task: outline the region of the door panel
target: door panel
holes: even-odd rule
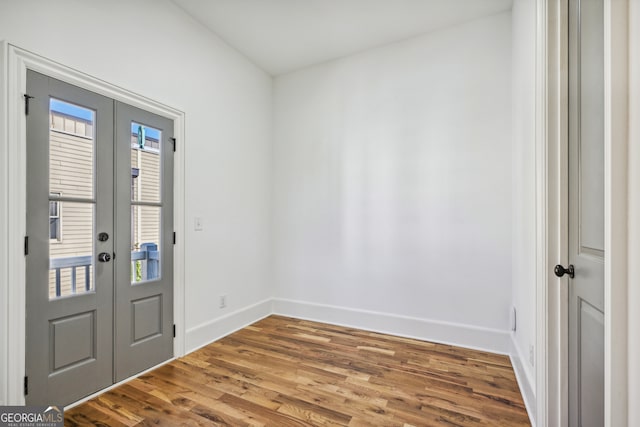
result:
[[[580,201],[579,221],[580,250],[604,260],[604,142],[604,23],[603,0],[579,0],[577,4],[576,31],[575,39],[577,84],[579,89],[576,95],[577,118],[576,116],[579,178],[578,184]]]
[[[173,183],[173,146],[170,138],[173,134],[173,123],[168,119],[122,103],[116,103],[117,130],[116,188],[118,211],[116,220],[119,229],[131,231],[127,235],[119,234],[117,242],[116,275],[116,349],[115,380],[119,381],[173,357],[173,226]]]
[[[28,93],[32,96],[27,123],[27,232],[29,238],[29,253],[26,259],[26,306],[27,320],[26,343],[26,371],[30,384],[27,403],[31,405],[67,404],[112,384],[113,344],[113,274],[111,266],[94,262],[97,252],[112,251],[112,242],[99,242],[94,238],[98,230],[112,233],[113,209],[113,152],[110,142],[113,138],[113,100],[103,97],[28,70],[27,79]],[[71,120],[69,112],[78,107],[86,116],[81,120]]]
[[[86,361],[91,360],[96,358],[95,319],[96,311],[92,311],[84,313],[79,313],[60,319],[50,321],[50,333],[49,337],[52,348],[52,372],[58,372],[63,369],[76,366]]]
[[[580,307],[579,322],[580,327],[579,340],[580,345],[578,353],[580,356],[578,377],[580,386],[579,391],[580,402],[579,402],[581,425],[586,426],[602,426],[604,411],[604,383],[603,366],[604,330],[604,316],[602,311],[583,300],[579,300]]]
[[[602,426],[604,422],[604,13],[603,0],[570,0],[570,8],[569,110],[569,262],[575,266],[575,278],[570,280],[569,297],[569,420],[571,426]]]
[[[26,370],[30,385],[26,400],[29,405],[66,405],[173,357],[173,198],[173,149],[171,141],[173,123],[169,120],[28,70],[27,91],[32,97],[27,122],[27,229],[29,252],[26,258],[27,293]]]

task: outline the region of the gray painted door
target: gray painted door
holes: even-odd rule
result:
[[[569,301],[569,417],[571,426],[604,426],[604,83],[604,0],[572,0],[568,3],[570,8],[569,61],[569,247],[569,262],[575,266],[575,278],[570,280]]]
[[[35,98],[30,100],[27,121],[27,215],[28,254],[26,258],[26,373],[29,379],[29,391],[26,397],[27,404],[50,405],[65,405],[111,384],[113,357],[113,271],[111,263],[96,262],[98,252],[112,253],[114,241],[98,242],[95,236],[101,231],[113,236],[113,101],[29,70],[27,77],[27,92]]]
[[[172,309],[173,285],[173,219],[172,215],[173,173],[172,121],[28,70],[27,92],[31,97],[27,122],[27,229],[29,252],[26,258],[27,292],[26,371],[29,381],[28,404],[65,405],[173,357]]]
[[[116,245],[116,351],[115,378],[119,381],[168,359],[173,356],[173,179],[173,121],[119,102],[116,105],[116,136],[118,147],[116,151],[116,193],[118,210],[116,216],[117,229],[126,229],[129,233],[118,234]],[[139,138],[131,137],[137,133]]]

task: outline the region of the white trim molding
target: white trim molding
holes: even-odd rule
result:
[[[628,426],[628,359],[627,346],[628,314],[627,306],[628,292],[628,206],[629,118],[628,114],[629,102],[629,0],[604,0],[604,39],[605,118],[604,125],[605,167],[605,337],[605,427]]]
[[[541,426],[545,426],[547,417],[547,384],[548,374],[547,367],[549,362],[548,323],[547,311],[549,290],[549,267],[552,261],[548,258],[553,254],[548,241],[553,232],[550,228],[550,214],[557,205],[556,201],[551,198],[549,185],[553,185],[549,175],[550,170],[549,155],[553,148],[547,135],[549,120],[547,114],[550,109],[549,82],[549,55],[553,52],[548,45],[553,29],[549,15],[553,12],[553,0],[537,0],[536,5],[536,60],[535,97],[535,141],[536,225],[536,327],[535,392],[536,400],[535,417],[531,422]]]
[[[508,331],[500,330],[426,319],[352,308],[278,298],[273,298],[273,313],[279,315],[355,328],[409,338],[457,346],[500,354],[509,354],[511,349],[511,339]]]
[[[2,203],[7,207],[7,283],[10,284],[7,294],[6,306],[9,328],[6,338],[9,351],[7,359],[7,404],[24,405],[24,398],[22,385],[25,369],[25,261],[23,247],[26,225],[26,120],[22,109],[26,87],[26,67],[23,61],[19,60],[12,45],[7,45],[7,73],[6,108],[7,138],[5,142],[7,146],[7,180],[8,190]]]
[[[10,405],[23,405],[25,401],[23,394],[23,380],[25,369],[25,259],[22,246],[26,230],[26,123],[24,112],[24,95],[26,91],[26,73],[29,69],[166,117],[174,121],[174,135],[178,140],[174,168],[174,228],[178,234],[174,252],[174,321],[176,325],[176,338],[174,342],[174,356],[184,355],[185,344],[184,269],[185,246],[184,238],[186,234],[184,206],[185,168],[185,146],[184,113],[178,110],[98,79],[7,43],[3,42],[1,46],[2,71],[0,75],[2,86],[0,93],[0,124],[5,124],[0,135],[0,153],[2,157],[2,183],[0,187],[0,224],[4,235],[0,249],[0,265],[6,264],[6,269],[0,269],[0,296],[7,296],[0,301],[1,306],[0,313],[5,313],[7,329],[0,337],[0,378],[3,388],[0,392],[0,403]]]
[[[568,287],[553,275],[550,265],[568,264],[568,0],[537,0],[536,71],[536,215],[537,219],[536,320],[536,422],[538,426],[568,426]]]
[[[191,328],[186,331],[186,353],[190,353],[235,332],[272,314],[272,299],[269,298],[264,300],[240,309],[228,314],[201,324]]]
[[[515,336],[512,332],[511,337],[511,348],[510,357],[518,385],[525,404],[526,409],[531,423],[533,427],[536,427],[536,411],[537,407],[534,384],[533,380],[529,375],[523,364],[526,363],[527,358],[521,353],[520,349],[515,340]]]
[[[626,402],[640,402],[640,365],[637,358],[640,353],[640,285],[640,241],[640,121],[636,118],[640,117],[640,2],[632,0],[629,4],[629,115],[629,141],[628,146],[629,154],[628,195],[629,193],[628,230],[629,251],[627,255],[628,268],[627,287],[628,294],[627,311],[627,323],[628,327],[627,336],[628,395]],[[628,416],[627,425],[632,426],[640,426],[640,406],[636,403],[628,406]]]
[[[7,236],[9,211],[8,198],[8,170],[9,166],[8,149],[7,100],[8,48],[8,43],[0,40],[0,406],[8,405],[8,395],[9,391],[8,384],[8,360],[10,349],[8,345],[7,338],[10,329],[7,303],[8,301],[9,284],[8,265],[9,241]]]

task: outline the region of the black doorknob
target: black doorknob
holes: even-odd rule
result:
[[[111,260],[111,256],[109,253],[103,252],[98,255],[98,260],[101,262],[108,262]]]
[[[574,266],[573,265],[569,265],[567,269],[561,265],[556,265],[554,269],[554,272],[557,277],[562,277],[566,274],[568,274],[570,278],[574,278],[575,274]]]

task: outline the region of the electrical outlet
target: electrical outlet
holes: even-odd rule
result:
[[[529,361],[532,367],[533,365],[534,367],[534,346],[532,345],[530,345],[529,352]]]
[[[227,300],[227,296],[225,295],[221,295],[219,301],[219,307],[222,308],[226,308]]]

